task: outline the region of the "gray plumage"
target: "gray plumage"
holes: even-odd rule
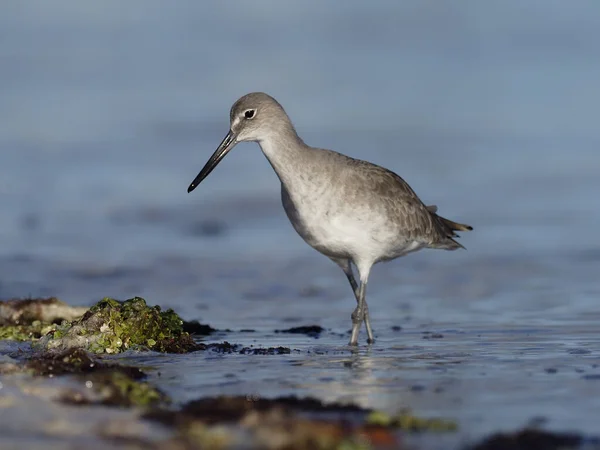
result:
[[[285,111],[276,100],[264,93],[251,93],[240,98],[232,107],[230,113],[230,132],[189,187],[189,193],[206,177],[238,141],[257,141],[281,181],[282,202],[287,215],[295,230],[311,246],[337,263],[347,276],[356,296],[357,306],[352,315],[353,326],[350,344],[356,345],[361,322],[365,322],[369,342],[374,342],[366,300],[366,286],[371,267],[378,262],[390,260],[424,248],[454,250],[463,247],[454,239],[459,236],[454,232],[472,230],[470,226],[454,222],[437,215],[437,207],[425,205],[406,182],[398,175],[382,167],[329,150],[310,147],[301,140]],[[351,264],[355,265],[358,271],[360,286],[355,279]]]

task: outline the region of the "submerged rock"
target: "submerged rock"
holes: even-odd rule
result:
[[[207,324],[202,324],[197,320],[190,321],[183,321],[183,331],[187,332],[193,335],[202,336],[207,336],[212,334],[216,332],[216,329]]]
[[[526,429],[510,433],[497,433],[485,439],[481,442],[469,448],[468,450],[536,450],[540,449],[549,450],[567,450],[592,449],[596,450],[600,449],[600,439],[596,438],[587,438],[579,434],[573,433],[563,433],[534,429]]]
[[[33,358],[25,360],[22,367],[24,371],[35,376],[80,375],[82,374],[118,372],[122,373],[134,380],[140,380],[146,377],[145,373],[137,367],[121,365],[113,362],[106,362],[96,358],[91,354],[81,349],[74,348],[60,353],[49,353]]]
[[[289,328],[290,329],[275,330],[275,333],[302,334],[304,334],[310,337],[319,338],[321,334],[324,330],[321,326],[315,325],[311,325],[309,326],[301,326]]]
[[[185,353],[205,348],[195,343],[188,333],[184,332],[182,319],[171,309],[164,311],[158,306],[149,307],[143,298],[136,297],[123,302],[108,298],[102,300],[87,311],[80,319],[62,324],[47,334],[34,344],[36,349],[41,351],[60,352],[72,348],[81,348],[96,353],[117,353],[132,349],[149,349],[161,352]]]

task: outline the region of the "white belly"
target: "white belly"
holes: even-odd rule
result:
[[[330,257],[337,258],[346,258],[355,260],[357,257],[370,259],[374,262],[389,260],[417,250],[424,247],[423,243],[412,241],[403,241],[394,228],[384,218],[362,214],[358,211],[340,211],[333,199],[328,199],[326,195],[297,198],[294,203],[282,185],[282,203],[289,219],[297,233],[311,246],[320,252]]]

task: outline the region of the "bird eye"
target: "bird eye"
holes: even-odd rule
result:
[[[245,111],[244,116],[247,119],[251,119],[253,118],[255,114],[255,110],[251,109]]]

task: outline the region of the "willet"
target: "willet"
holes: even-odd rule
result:
[[[352,314],[352,328],[350,345],[357,345],[360,326],[364,320],[369,344],[374,342],[367,303],[365,298],[368,278],[373,265],[379,262],[391,260],[424,248],[454,250],[464,247],[454,240],[456,231],[472,230],[471,226],[454,222],[437,215],[437,206],[426,206],[400,176],[382,167],[329,150],[311,147],[303,142],[283,108],[275,99],[264,93],[249,93],[235,102],[230,111],[230,130],[217,149],[188,188],[188,192],[194,190],[212,171],[231,149],[239,142],[247,141],[258,142],[264,154],[280,179],[282,203],[288,217],[294,228],[304,241],[339,265],[349,280],[358,305]],[[352,264],[357,268],[360,284],[355,280]]]

